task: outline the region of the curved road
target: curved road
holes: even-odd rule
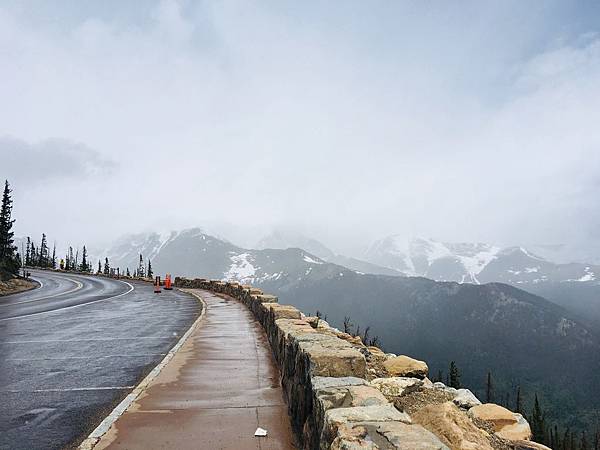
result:
[[[5,297],[0,300],[0,321],[5,321],[14,318],[30,316],[60,309],[73,307],[126,294],[135,289],[131,284],[123,281],[99,277],[94,277],[69,274],[60,274],[53,272],[33,271],[31,278],[41,284],[37,289]]]
[[[0,449],[58,449],[76,446],[153,367],[159,363],[199,315],[201,306],[195,298],[176,290],[154,294],[150,283],[130,282],[106,278],[45,271],[32,271],[32,278],[41,283],[38,289],[0,298]]]

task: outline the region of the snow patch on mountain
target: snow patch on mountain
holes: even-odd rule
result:
[[[305,254],[303,257],[303,260],[311,264],[316,264],[320,265],[324,263],[321,261],[316,260]]]
[[[252,265],[253,259],[249,253],[241,253],[230,257],[232,263],[229,269],[224,275],[224,280],[236,280],[240,281],[250,279],[248,278],[253,278],[256,273],[256,268]]]

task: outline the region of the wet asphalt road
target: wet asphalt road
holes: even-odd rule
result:
[[[165,355],[198,316],[201,306],[195,298],[175,290],[154,294],[151,284],[51,272],[32,271],[32,276],[42,284],[40,288],[27,292],[0,298],[0,449],[57,449],[77,445],[112,409]]]

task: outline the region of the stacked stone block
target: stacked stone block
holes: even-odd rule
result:
[[[303,449],[323,449],[345,450],[372,449],[450,449],[475,448],[492,449],[529,448],[531,434],[527,422],[521,417],[516,417],[510,429],[495,424],[494,419],[497,409],[481,404],[469,390],[448,388],[441,383],[432,383],[427,377],[428,368],[425,363],[408,357],[386,354],[378,348],[363,345],[361,339],[335,329],[318,317],[307,317],[293,306],[279,304],[276,296],[266,294],[254,287],[233,282],[177,277],[174,285],[181,288],[204,289],[239,300],[247,306],[264,329],[281,374],[281,382],[293,428]],[[472,417],[483,417],[491,428],[483,429],[473,422]],[[423,399],[427,403],[408,413],[408,406]],[[504,415],[513,413],[504,409]],[[510,435],[511,441],[503,439]]]

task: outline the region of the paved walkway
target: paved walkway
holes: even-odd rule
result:
[[[148,388],[119,419],[99,442],[96,449],[227,449],[235,450],[254,449],[293,449],[291,428],[279,381],[279,373],[273,361],[265,333],[244,305],[233,299],[224,299],[206,291],[191,290],[203,298],[208,306],[204,318],[179,351],[151,383]],[[268,431],[268,437],[253,437],[258,426]]]

